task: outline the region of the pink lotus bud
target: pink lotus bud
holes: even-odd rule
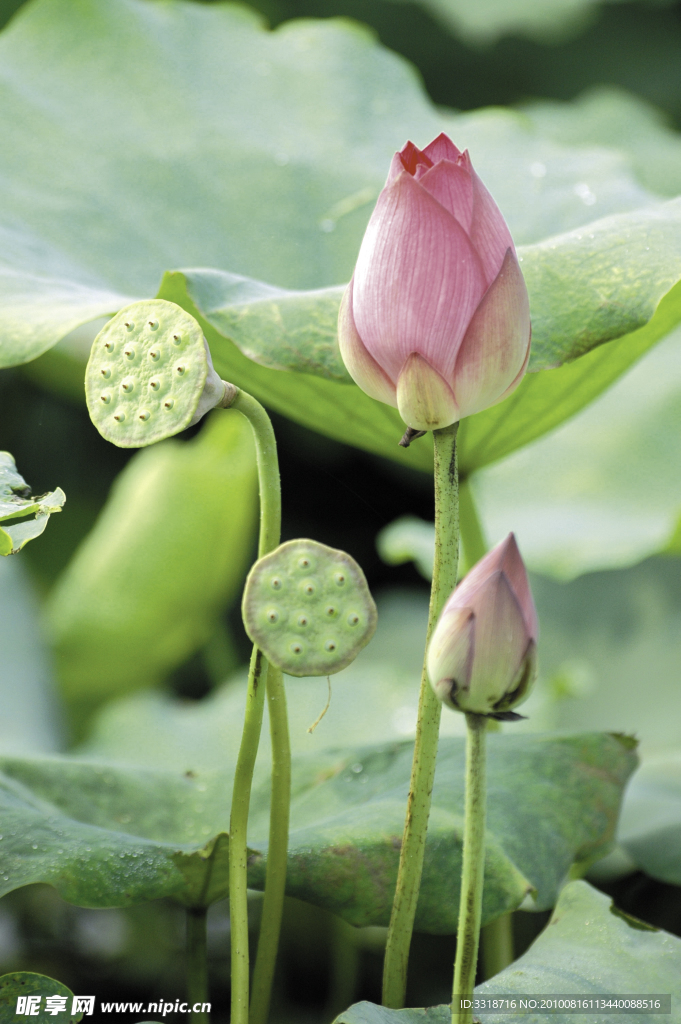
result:
[[[387,181],[368,224],[352,279],[344,295],[339,316],[339,338],[342,357],[352,378],[370,396],[398,408],[405,423],[415,430],[438,429],[499,402],[515,389],[526,371],[530,346],[529,300],[509,230],[500,211],[472,167],[467,151],[462,154],[444,133],[421,151],[410,142],[394,156]]]
[[[513,533],[479,561],[453,592],[444,607],[431,639],[427,659],[427,670],[432,687],[441,701],[456,710],[510,719],[517,717],[508,710],[525,698],[534,680],[536,667],[537,616],[525,569]]]

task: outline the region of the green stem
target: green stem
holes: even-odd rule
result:
[[[465,801],[461,889],[452,1003],[452,1024],[472,1024],[472,1009],[460,1008],[461,999],[470,1000],[474,989],[482,909],[485,855],[486,793],[486,750],[487,722],[484,716],[466,713],[467,734],[465,778]]]
[[[511,964],[514,958],[513,930],[512,925],[512,914],[508,913],[501,916],[484,927],[481,932],[481,952],[483,968],[484,981],[499,973]]]
[[[261,651],[254,647],[250,662],[244,726],[234,778],[230,826],[229,867],[229,890],[231,937],[231,1024],[248,1024],[249,1010],[249,971],[247,873],[248,862],[247,829],[253,774],[261,730],[268,663]],[[239,389],[230,405],[250,421],[255,442],[260,494],[260,521],[258,558],[279,546],[281,517],[280,481],[275,437],[269,417],[262,406],[251,396]],[[266,888],[265,902],[279,899],[279,895]],[[284,880],[277,878],[277,885],[281,886]]]
[[[207,940],[206,929],[207,908],[188,908],[186,913],[187,939],[187,996],[190,1007],[199,1004],[208,1003]],[[190,1011],[190,1018],[191,1024],[208,1024],[209,1018],[208,1013]]]
[[[231,1024],[248,1024],[249,975],[247,876],[248,859],[247,840],[247,828],[253,773],[261,730],[265,692],[264,677],[268,664],[262,652],[254,646],[251,658],[248,682],[244,726],[234,779],[230,826],[229,863],[229,892],[231,947]]]
[[[291,760],[285,689],[281,670],[271,665],[268,672],[267,693],[272,755],[272,776],[269,839],[265,889],[256,960],[253,977],[249,1024],[266,1024],[268,1014],[282,918],[285,890],[291,785]]]
[[[461,542],[462,552],[462,562],[460,576],[464,576],[486,553],[488,549],[482,525],[477,510],[470,483],[470,479],[467,477],[460,480],[459,489]]]
[[[258,558],[262,557],[279,545],[281,528],[281,500],[280,479],[275,436],[270,419],[262,405],[246,392],[239,390],[230,407],[240,412],[248,419],[254,434],[259,483],[260,505],[260,525],[258,551]]]
[[[402,1008],[405,998],[409,951],[420,885],[438,744],[441,706],[428,681],[424,657],[424,667],[422,673],[414,754],[405,825],[401,849],[397,883],[386,947],[383,978],[383,1005],[393,1008]],[[458,511],[458,482],[456,452],[457,423],[434,432],[435,476],[435,555],[426,643],[426,649],[441,610],[455,585],[457,576],[459,528]]]
[[[485,980],[495,975],[512,963],[514,956],[512,922],[512,914],[505,914],[482,929],[480,937],[483,971]],[[461,539],[464,556],[462,575],[469,571],[487,552],[488,548],[470,484],[470,477],[460,481],[460,505]],[[487,723],[487,731],[499,731],[500,724],[488,718]]]

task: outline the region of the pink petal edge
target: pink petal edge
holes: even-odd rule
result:
[[[434,164],[444,159],[456,162],[462,153],[445,133],[441,133],[435,139],[424,148],[423,152]]]
[[[471,232],[471,239],[484,267],[488,286],[496,278],[502,265],[506,252],[510,247],[515,255],[515,247],[510,232],[502,214],[491,195],[473,168],[471,166],[471,175],[474,199]]]
[[[442,160],[433,167],[429,169],[418,179],[421,186],[427,190],[459,222],[469,236],[473,213],[473,188],[470,176],[463,168],[449,160]]]
[[[509,248],[496,278],[491,284],[472,318],[458,352],[454,376],[454,391],[463,416],[471,415],[497,404],[513,384],[517,386],[521,378],[520,372],[528,358],[530,333],[530,310],[526,286],[514,252]]]
[[[365,347],[355,325],[352,309],[353,281],[352,279],[343,296],[339,310],[338,329],[339,346],[345,366],[356,384],[371,397],[386,404],[397,407],[396,388]]]

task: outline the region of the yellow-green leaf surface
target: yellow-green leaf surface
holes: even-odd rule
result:
[[[4,830],[2,892],[39,880],[54,885],[66,900],[85,906],[123,906],[167,895],[189,905],[206,905],[226,894],[230,770],[142,768],[138,765],[68,758],[25,759],[4,757],[1,763],[0,792]],[[595,733],[564,737],[490,736],[487,866],[484,918],[488,920],[518,906],[531,889],[539,907],[552,906],[563,877],[574,860],[589,861],[606,853],[613,835],[623,786],[636,761],[631,744],[611,735]],[[299,756],[294,761],[287,892],[291,895],[328,908],[357,925],[387,924],[395,882],[413,747],[406,741]],[[455,737],[441,742],[416,927],[439,934],[456,928],[461,853],[464,741]],[[251,803],[249,885],[257,889],[264,885],[269,814],[269,773],[264,765],[256,779]],[[225,757],[233,763],[237,748],[230,748]]]
[[[471,419],[463,436],[463,470],[492,461],[556,425],[602,390],[681,317],[676,303],[653,311],[681,273],[675,205],[663,209],[643,183],[626,146],[594,147],[585,122],[585,142],[563,146],[526,116],[496,109],[457,115],[432,106],[408,64],[383,48],[361,27],[336,20],[289,22],[271,34],[244,8],[227,4],[151,4],[137,0],[38,0],[20,11],[0,37],[3,83],[0,101],[4,219],[1,226],[2,365],[34,359],[83,322],[114,312],[133,298],[154,296],[164,272],[186,267],[217,269],[188,271],[165,283],[161,294],[201,313],[218,369],[283,413],[322,432],[424,469],[431,465],[426,441],[405,452],[397,446],[402,426],[396,413],[339,381],[344,375],[329,347],[339,286],[349,279],[368,217],[393,154],[409,136],[421,146],[443,129],[469,150],[523,250],[535,318],[535,367],[552,365],[600,343],[625,335],[569,367],[528,378],[509,405]],[[295,373],[270,368],[292,365]]]
[[[573,881],[563,889],[549,924],[524,955],[509,967],[474,990],[478,1000],[526,994],[582,996],[671,995],[671,1015],[643,1010],[631,1016],[638,1024],[655,1024],[661,1019],[677,1022],[678,1002],[681,998],[681,939],[636,920],[618,910],[608,897],[581,881]],[[452,1015],[449,1005],[422,1009],[389,1010],[363,1001],[336,1017],[335,1024],[449,1024]],[[474,1011],[482,1024],[515,1024],[529,1020],[536,1024],[571,1024],[576,1019],[588,1019],[589,1024],[611,1024],[613,1011],[590,1011],[584,1015],[556,1012],[497,1012],[487,1009]]]
[[[167,441],[138,453],[121,474],[101,515],[49,595],[48,614],[58,672],[65,697],[81,711],[95,706],[113,694],[155,684],[209,639],[216,627],[218,614],[241,590],[254,537],[257,494],[255,455],[250,426],[240,413],[217,411],[196,438],[188,442]]]

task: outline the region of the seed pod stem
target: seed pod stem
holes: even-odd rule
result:
[[[230,820],[229,889],[231,932],[231,1024],[266,1024],[282,915],[285,884],[290,796],[290,749],[285,695],[280,671],[268,663],[263,653],[254,645],[249,671],[244,728],[235,772]],[[254,996],[249,1015],[249,973],[247,875],[248,862],[247,829],[253,774],[262,725],[265,690],[268,698],[272,744],[272,790],[267,873],[253,988]],[[248,418],[254,433],[260,496],[260,522],[258,556],[262,557],[279,545],[281,525],[281,493],[276,441],[270,420],[264,408],[250,394],[225,383],[224,399],[231,398],[229,406]]]
[[[265,691],[264,683],[267,671],[267,662],[263,654],[254,646],[250,662],[243,732],[234,777],[232,803],[230,816],[229,859],[229,896],[231,939],[231,1021],[235,1024],[249,1024],[249,964],[248,931],[247,874],[248,863],[247,826],[254,767],[261,733]]]
[[[265,891],[253,978],[249,1019],[252,1024],[265,1024],[268,1018],[272,986],[277,954],[285,891],[291,784],[291,756],[285,692],[281,669],[270,664],[268,669],[267,694],[272,756],[272,776],[268,856],[266,874]]]
[[[245,391],[239,389],[230,406],[248,419],[254,433],[260,492],[260,527],[258,553],[259,558],[271,551],[279,545],[281,526],[281,502],[280,479],[275,435],[269,417],[261,404]],[[226,390],[234,385],[226,385]]]

